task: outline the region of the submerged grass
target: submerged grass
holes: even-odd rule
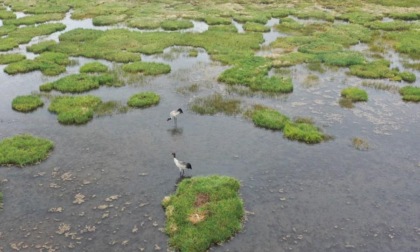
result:
[[[218,113],[223,113],[227,115],[235,115],[241,113],[241,100],[225,98],[219,93],[214,94],[207,97],[197,98],[190,104],[191,110],[198,114],[205,115],[214,115]]]
[[[352,143],[352,146],[357,150],[363,151],[367,151],[369,149],[369,145],[368,141],[367,141],[363,139],[358,137],[355,137],[351,139]]]
[[[86,96],[63,96],[55,97],[52,101],[48,109],[50,112],[57,113],[58,116],[58,120],[60,123],[69,125],[72,124],[85,124],[93,118],[94,113],[94,109],[102,102],[100,98],[95,96],[88,95]]]
[[[23,166],[37,163],[47,158],[50,152],[54,147],[54,145],[52,141],[27,134],[23,134],[21,135],[17,135],[9,138],[3,139],[0,143],[0,165],[14,165]]]
[[[30,112],[44,105],[44,104],[40,97],[35,95],[29,95],[25,96],[18,96],[12,100],[12,108],[17,111],[22,112]]]
[[[128,103],[127,101],[128,106],[138,108],[145,108],[153,106],[158,104],[160,100],[160,96],[157,94],[153,92],[142,92],[134,95],[129,98]]]
[[[243,202],[239,196],[239,191],[240,185],[239,181],[233,178],[222,176],[210,176],[208,177],[197,177],[189,179],[185,179],[179,183],[175,194],[164,198],[162,202],[167,220],[165,230],[170,238],[169,245],[179,251],[199,252],[208,250],[213,244],[217,244],[227,240],[242,229],[242,220],[244,216],[244,211]]]

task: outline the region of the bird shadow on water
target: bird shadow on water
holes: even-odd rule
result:
[[[180,176],[176,181],[176,186],[185,179],[189,179],[193,177],[191,176]]]
[[[168,132],[172,135],[170,136],[179,136],[183,134],[183,128],[173,127],[175,128],[169,129],[168,128]]]

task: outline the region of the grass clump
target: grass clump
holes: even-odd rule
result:
[[[206,16],[204,19],[204,20],[207,24],[212,26],[215,25],[228,25],[232,23],[231,19],[229,18],[217,16]]]
[[[419,87],[405,86],[399,90],[399,93],[404,97],[402,97],[404,101],[419,102],[420,102],[420,89]]]
[[[373,22],[366,24],[366,26],[374,30],[394,31],[398,31],[411,29],[410,28],[410,24],[404,21],[397,21],[387,22],[377,21],[373,21]]]
[[[161,23],[160,25],[162,29],[172,31],[178,30],[185,29],[193,28],[194,26],[192,22],[188,20],[166,20],[162,22]]]
[[[40,97],[35,95],[29,95],[25,96],[18,96],[12,100],[12,108],[17,111],[22,112],[29,112],[34,110],[40,107],[44,104]]]
[[[48,109],[50,112],[57,113],[59,122],[66,125],[75,124],[85,124],[93,118],[94,113],[94,109],[102,102],[100,98],[95,96],[88,95],[86,96],[60,96],[53,99]]]
[[[290,122],[290,121],[285,124],[283,131],[285,137],[291,140],[294,140],[302,142],[309,144],[314,144],[322,142],[325,138],[324,134],[315,126],[310,122]]]
[[[8,64],[24,60],[25,58],[26,60],[26,56],[21,54],[15,53],[12,53],[8,54],[0,54],[0,64]]]
[[[102,16],[97,16],[92,19],[92,21],[93,25],[98,26],[104,26],[117,24],[123,22],[126,18],[128,16],[124,15],[100,15]]]
[[[402,20],[409,21],[420,20],[420,11],[419,13],[411,12],[406,12],[402,13],[391,13],[388,15],[390,18]]]
[[[62,53],[50,52],[45,52],[33,60],[28,60],[30,59],[23,60],[9,64],[4,70],[7,74],[13,75],[21,73],[27,73],[33,71],[39,70],[45,75],[52,76],[57,75],[66,71],[65,66],[69,65],[70,61],[67,55]]]
[[[56,21],[61,20],[65,17],[64,13],[48,13],[50,14],[32,15],[24,16],[24,17],[17,19],[11,19],[5,20],[3,21],[4,25],[13,25],[17,26],[22,25],[32,25],[40,23],[44,23],[48,21]]]
[[[16,14],[14,12],[5,10],[6,9],[0,9],[0,18],[1,20],[16,19]]]
[[[395,49],[399,52],[407,54],[411,57],[416,59],[420,59],[420,40],[418,39],[420,36],[420,31],[418,30],[408,30],[410,31],[393,32],[386,35],[386,39],[389,39],[393,41],[393,45]]]
[[[134,18],[130,20],[129,20],[127,25],[130,27],[141,29],[145,29],[149,30],[153,29],[157,29],[160,27],[160,23],[161,23],[158,19],[143,17],[139,17],[141,18]]]
[[[53,40],[48,40],[46,41],[40,42],[40,43],[29,46],[25,49],[29,52],[32,52],[38,54],[48,51],[49,49],[50,48],[58,44],[57,43],[57,42]]]
[[[106,72],[108,71],[108,67],[105,65],[99,62],[90,62],[92,63],[87,63],[80,68],[80,73],[101,73]]]
[[[357,150],[365,151],[369,149],[369,143],[365,140],[361,138],[355,137],[353,138],[352,139],[352,146]]]
[[[211,245],[220,243],[226,241],[236,233],[242,229],[242,221],[244,214],[243,202],[239,196],[238,192],[240,187],[239,181],[233,178],[222,176],[211,176],[207,177],[197,177],[189,179],[185,179],[179,183],[175,194],[164,198],[162,202],[167,220],[165,230],[170,237],[169,244],[178,251],[183,251],[196,252],[207,251]]]
[[[253,112],[252,110],[251,114],[251,118],[253,122],[256,126],[268,129],[275,130],[283,130],[286,124],[290,119],[276,110],[270,108],[262,107],[255,107]]]
[[[348,67],[353,65],[357,65],[364,64],[366,61],[364,57],[361,53],[352,51],[342,51],[344,52],[327,53],[319,55],[318,57],[320,61],[328,65],[343,67]]]
[[[124,65],[122,69],[126,72],[131,73],[141,73],[145,75],[153,75],[166,74],[170,72],[171,70],[170,66],[166,64],[162,63],[149,62],[145,62],[137,61],[139,62],[135,62]]]
[[[366,101],[368,100],[368,96],[366,91],[358,88],[356,87],[350,87],[343,89],[341,92],[341,96],[345,98],[349,99],[353,102]]]
[[[216,93],[207,97],[197,98],[190,104],[191,110],[201,115],[214,115],[218,113],[223,113],[227,115],[235,115],[241,112],[240,106],[241,104],[240,100],[224,98],[221,94]]]
[[[36,163],[46,159],[54,146],[53,142],[49,140],[37,137],[27,134],[23,134],[21,135],[17,135],[9,138],[3,139],[0,143],[0,165],[15,165],[22,166]]]
[[[370,22],[381,19],[382,17],[383,16],[372,14],[367,12],[361,11],[355,11],[351,12],[345,13],[340,16],[337,16],[336,19],[344,20],[353,23],[363,25],[369,22]]]
[[[386,60],[377,60],[363,64],[350,66],[350,74],[363,78],[380,79],[386,78],[395,81],[399,81],[404,80],[408,82],[415,82],[415,75],[411,73],[407,72],[400,72],[396,69],[389,69],[390,62]]]
[[[73,74],[62,78],[56,81],[49,83],[44,84],[40,86],[40,91],[48,92],[54,89],[55,90],[65,93],[80,93],[99,88],[102,85],[106,85],[111,86],[116,81],[114,76],[110,74],[92,75],[82,73],[80,74]]]
[[[243,29],[246,31],[253,32],[268,32],[270,31],[270,27],[266,26],[262,24],[250,22],[248,22],[243,25]]]
[[[153,92],[141,92],[130,97],[127,103],[129,107],[143,108],[150,107],[158,104],[160,100],[160,96],[157,94]]]

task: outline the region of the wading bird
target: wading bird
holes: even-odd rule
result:
[[[177,117],[178,115],[183,113],[182,109],[180,107],[178,110],[174,110],[170,112],[170,117],[166,120],[169,121],[172,119],[173,119],[173,120],[176,125],[177,121]]]
[[[172,157],[173,155],[175,165],[179,168],[180,172],[180,177],[183,177],[185,169],[192,169],[192,167],[190,163],[185,162],[181,161],[176,158],[176,153],[172,153]]]

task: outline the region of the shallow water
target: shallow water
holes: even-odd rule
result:
[[[420,159],[418,155],[420,110],[417,103],[403,103],[399,94],[366,88],[370,98],[367,103],[358,104],[352,109],[341,108],[338,104],[340,90],[346,86],[361,84],[361,79],[347,75],[345,70],[329,70],[324,73],[312,72],[302,65],[290,68],[295,90],[290,95],[240,97],[245,107],[258,103],[273,107],[292,118],[298,116],[310,117],[328,134],[335,139],[316,145],[307,145],[285,139],[281,133],[256,128],[252,123],[240,117],[214,116],[198,116],[188,109],[188,103],[196,97],[224,91],[224,85],[217,83],[217,76],[228,67],[211,61],[205,50],[200,50],[197,57],[188,57],[189,48],[173,47],[165,50],[162,55],[142,56],[143,61],[164,62],[171,65],[171,74],[157,77],[146,77],[133,84],[118,88],[102,87],[89,93],[100,97],[125,103],[133,93],[149,90],[159,93],[162,99],[158,106],[142,110],[131,110],[126,113],[96,118],[84,126],[61,126],[55,116],[47,111],[49,102],[33,113],[23,114],[11,110],[11,102],[14,97],[38,91],[39,85],[60,77],[44,77],[39,71],[10,77],[3,72],[4,66],[0,66],[0,139],[22,133],[28,133],[54,140],[55,148],[51,156],[40,164],[23,168],[5,167],[0,169],[0,188],[4,195],[4,208],[0,215],[0,251],[11,251],[14,247],[29,251],[51,248],[62,251],[150,251],[167,249],[167,236],[161,232],[165,222],[164,212],[160,204],[161,198],[174,192],[179,175],[170,154],[175,151],[179,158],[192,164],[193,170],[187,172],[189,176],[220,174],[238,178],[242,182],[241,194],[248,212],[244,230],[226,244],[214,247],[213,251],[420,251]],[[177,127],[166,121],[169,111],[180,107],[186,112],[179,118]],[[358,151],[351,146],[352,137],[359,137],[369,141],[369,151]],[[184,94],[177,92],[178,88],[186,87],[199,83],[199,92]],[[75,57],[79,64],[68,68],[68,74],[77,72],[80,66],[93,60]],[[318,81],[309,84],[306,77],[310,74],[319,76]],[[75,200],[79,193],[85,197],[79,205]],[[64,224],[70,224],[67,236],[63,233],[66,229]]]

